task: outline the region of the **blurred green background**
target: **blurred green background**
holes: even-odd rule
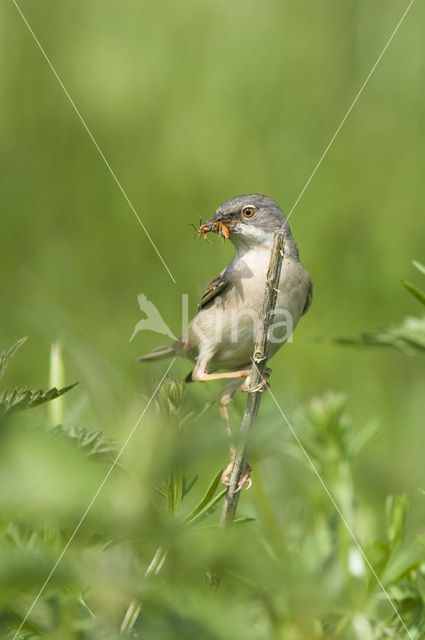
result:
[[[12,2],[3,2],[0,9],[1,268],[1,350],[26,334],[30,339],[11,363],[4,384],[12,386],[48,386],[49,344],[58,338],[63,344],[67,383],[79,379],[80,385],[65,398],[66,419],[90,428],[101,427],[109,438],[124,441],[167,363],[140,366],[135,358],[168,339],[145,331],[129,342],[135,323],[143,317],[136,299],[141,291],[154,302],[176,335],[180,333],[181,295],[187,293],[192,314],[205,286],[232,257],[233,247],[214,238],[213,247],[192,237],[197,212],[206,220],[224,199],[246,192],[261,192],[277,200],[284,211],[289,211],[408,4],[397,0],[223,2],[81,1],[23,0],[19,5],[175,278],[174,285],[95,148]],[[290,219],[303,262],[314,280],[314,303],[289,344],[272,360],[274,393],[291,420],[297,407],[330,389],[345,392],[355,427],[375,417],[382,425],[381,437],[356,466],[357,499],[378,512],[387,493],[407,493],[413,502],[410,517],[414,532],[423,531],[423,500],[416,487],[423,486],[424,414],[423,359],[385,350],[361,350],[314,343],[312,337],[351,335],[419,313],[418,303],[399,285],[402,278],[415,279],[412,258],[424,261],[424,140],[425,108],[423,26],[425,7],[418,1],[411,10]],[[66,470],[54,452],[51,459],[36,436],[10,432],[2,479],[14,490],[4,497],[6,509],[20,508],[23,519],[55,521],[61,487],[71,492],[58,514],[73,521],[92,493],[77,490],[84,481],[70,463]],[[281,446],[291,438],[270,398],[264,395],[252,457],[278,466],[282,483],[295,486],[305,471],[286,462]],[[225,461],[227,442],[215,407],[193,431],[188,465],[206,476]],[[149,452],[142,451],[152,415],[148,413],[121,461],[131,476],[113,499],[122,511],[133,512],[131,478]],[[219,384],[189,386],[187,400],[197,408],[216,397]],[[190,363],[177,362],[171,375],[179,380],[190,370]],[[43,495],[43,482],[53,483],[59,480],[51,504]],[[231,414],[237,426],[245,400],[239,397]],[[45,422],[47,413],[40,407],[36,422]],[[22,423],[34,422],[34,415],[23,414]],[[36,507],[30,494],[42,495]],[[32,472],[44,468],[45,478]],[[96,487],[97,476],[87,484]]]

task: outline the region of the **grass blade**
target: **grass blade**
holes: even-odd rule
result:
[[[425,305],[425,293],[415,285],[412,283],[405,281],[402,282],[402,283],[404,287],[418,299],[421,303]]]
[[[196,507],[192,511],[185,519],[185,523],[189,523],[209,504],[215,493],[220,482],[222,470],[220,469],[209,486],[203,497]]]

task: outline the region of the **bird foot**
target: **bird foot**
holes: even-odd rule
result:
[[[230,480],[234,462],[236,451],[232,449],[229,463],[224,470],[221,477],[221,482],[226,486],[230,486]],[[240,479],[237,487],[236,492],[239,492],[247,484],[246,489],[250,488],[252,484],[251,471],[251,466],[247,463],[245,470]]]
[[[252,485],[251,471],[252,469],[251,467],[248,463],[245,468],[245,470],[240,479],[238,483],[238,488],[237,486],[236,492],[239,492],[245,486],[247,491]]]
[[[230,484],[230,478],[233,466],[233,465],[234,453],[230,461],[224,470],[221,476],[221,483],[227,486],[231,485]]]
[[[273,370],[267,367],[262,375],[262,380],[256,385],[252,387],[251,384],[251,380],[250,376],[247,378],[241,387],[241,391],[246,392],[252,393],[257,392],[262,392],[269,388],[268,378],[269,378]]]

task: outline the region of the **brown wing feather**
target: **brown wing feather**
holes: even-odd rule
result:
[[[198,306],[198,311],[204,307],[212,300],[218,295],[222,293],[226,288],[228,284],[227,280],[225,276],[226,268],[224,268],[217,277],[212,280],[206,289],[202,297]]]

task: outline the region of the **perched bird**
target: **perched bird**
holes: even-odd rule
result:
[[[231,435],[229,417],[227,408],[239,386],[244,391],[258,391],[250,386],[251,361],[265,292],[266,278],[274,232],[280,228],[284,227],[284,253],[275,313],[275,321],[270,328],[269,339],[269,358],[273,355],[291,335],[301,317],[309,309],[312,298],[312,280],[300,262],[298,249],[283,212],[275,201],[263,195],[249,194],[231,198],[219,206],[214,217],[201,225],[197,235],[206,237],[206,233],[215,232],[229,239],[235,246],[236,254],[230,264],[210,283],[201,299],[197,313],[187,333],[167,346],[162,346],[139,358],[140,361],[149,361],[177,355],[187,358],[196,364],[186,380],[202,382],[223,379],[228,380],[219,395],[220,410],[229,434]],[[223,474],[222,481],[228,485],[231,463]]]

